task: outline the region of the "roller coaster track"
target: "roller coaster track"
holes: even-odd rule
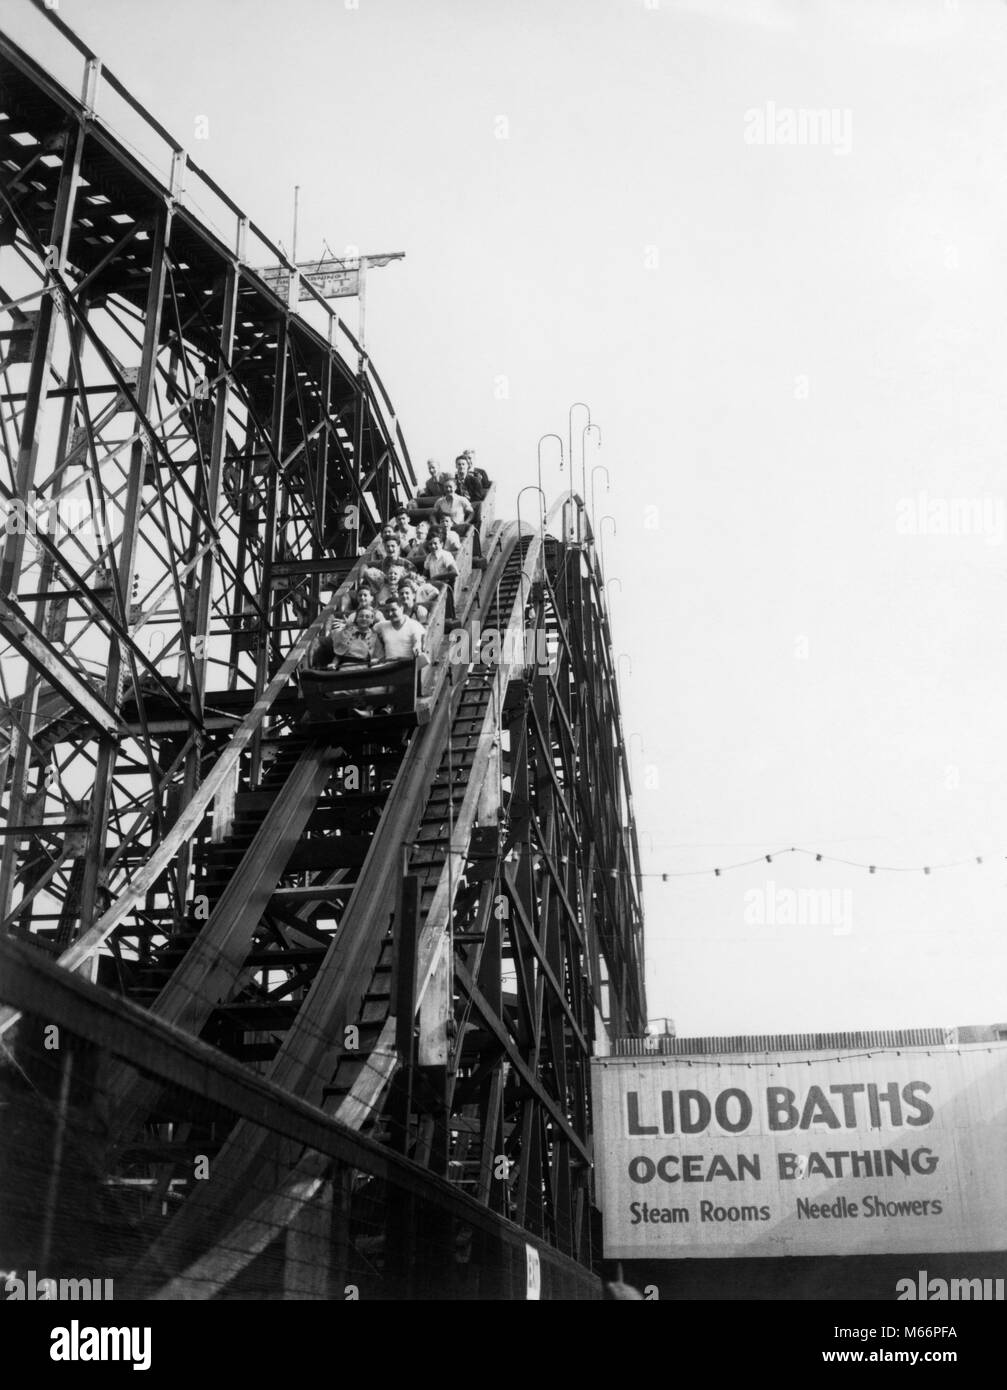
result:
[[[494,491],[459,556],[459,579],[430,616],[427,666],[409,709],[367,703],[348,719],[308,723],[298,684],[324,626],[373,556],[381,523],[415,483],[401,431],[370,360],[323,300],[324,332],[282,302],[249,261],[288,263],[55,14],[25,6],[83,67],[83,98],[74,98],[24,46],[0,35],[0,268],[2,449],[10,465],[0,496],[9,506],[87,499],[86,525],[4,538],[0,566],[0,633],[5,641],[0,712],[0,921],[65,971],[83,971],[158,1039],[190,1037],[335,1126],[394,1151],[411,1169],[451,1183],[506,1228],[522,1230],[588,1269],[599,1255],[592,1225],[590,1059],[609,1033],[641,1031],[645,1018],[639,864],[604,585],[583,500],[569,493],[533,528],[497,518]],[[122,1278],[133,1293],[160,1298],[229,1296],[257,1259],[331,1189],[331,1159],[212,1101],[201,1102],[118,1052],[104,1069],[97,1156],[106,1222],[123,1232]],[[112,100],[141,116],[149,143],[142,158],[117,137],[102,102]],[[39,1013],[0,993],[0,1036],[17,1044]],[[230,240],[208,230],[193,208],[192,188],[233,219]],[[384,1236],[368,1255],[381,1266]]]

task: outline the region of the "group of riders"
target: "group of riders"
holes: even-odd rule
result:
[[[414,658],[425,659],[426,624],[442,587],[453,585],[458,573],[456,558],[468,528],[479,520],[479,508],[489,491],[490,480],[483,469],[475,465],[473,451],[468,450],[456,457],[454,472],[442,471],[435,459],[427,460],[427,479],[409,508],[402,504],[382,530],[379,551],[346,598],[338,615],[333,615],[316,646],[311,663],[314,668],[332,670]]]

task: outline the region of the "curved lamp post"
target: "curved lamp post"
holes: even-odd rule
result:
[[[585,509],[587,505],[586,451],[586,437],[589,432],[593,431],[597,433],[598,437],[597,447],[600,448],[602,440],[601,431],[598,425],[591,423],[590,418],[582,431],[582,496]]]
[[[563,472],[564,464],[564,454],[562,438],[555,431],[542,435],[538,442],[537,451],[538,483],[540,490],[542,489],[542,447],[545,440],[552,438],[557,440],[559,447],[559,469]],[[543,511],[545,508],[545,502],[543,502]],[[546,496],[543,490],[543,498]]]
[[[585,402],[576,402],[570,406],[568,413],[568,432],[569,454],[571,473],[571,485],[573,485],[575,464],[573,449],[573,421],[574,413],[580,406],[587,414],[587,428],[591,421],[591,409]],[[586,517],[581,516],[582,528],[580,543],[586,543],[587,535]],[[581,503],[581,513],[585,512],[587,503],[586,495],[582,486]],[[582,434],[582,484],[583,482],[583,432]]]
[[[591,471],[591,513],[593,517],[595,513],[595,474],[599,471],[604,472],[606,477],[606,493],[610,492],[610,479],[608,469],[603,465],[598,464],[593,467]]]
[[[573,415],[575,410],[579,407],[583,408],[587,413],[587,424],[585,428],[590,427],[591,419],[591,413],[590,408],[585,402],[575,402],[570,406],[568,414],[568,428],[569,456],[572,474],[574,465],[573,446]]]
[[[526,491],[536,491],[540,496],[541,502],[540,523],[539,521],[540,536],[544,538],[545,511],[546,499],[542,488],[537,485],[526,485],[517,494],[516,504],[519,538],[521,538],[521,525],[520,498]],[[524,603],[524,568],[522,564],[519,580],[522,605],[522,610]]]
[[[604,533],[603,528],[606,521],[611,522],[613,536],[617,534],[617,528],[615,520],[611,515],[606,514],[599,522],[599,543],[602,573],[604,573]]]
[[[528,491],[535,491],[539,493],[541,500],[541,510],[540,531],[544,525],[545,513],[545,494],[540,485],[526,485],[517,493],[516,506],[517,516],[520,538],[521,530],[520,499],[523,494]]]

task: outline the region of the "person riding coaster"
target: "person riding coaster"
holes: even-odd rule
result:
[[[310,668],[300,673],[301,690],[308,710],[309,721],[328,720],[341,716],[371,717],[378,712],[390,714],[415,707],[418,674],[428,661],[423,649],[425,633],[421,623],[407,615],[399,595],[392,595],[386,604],[387,620],[375,622],[372,610],[358,609],[353,622],[335,629],[319,643],[319,655],[327,654],[323,642],[328,642],[333,659],[325,666]]]

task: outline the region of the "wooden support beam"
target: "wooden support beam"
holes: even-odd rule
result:
[[[494,1013],[489,1004],[460,962],[456,967],[456,977],[479,1015],[505,1052],[526,1087],[565,1135],[584,1161],[590,1162],[589,1152],[580,1136],[573,1129],[568,1118],[554,1097],[547,1091],[525,1059],[503,1023]]]
[[[0,630],[7,639],[44,677],[47,682],[60,692],[88,723],[102,734],[120,735],[124,730],[115,712],[66,660],[62,652],[40,632],[33,625],[12,601],[0,597]]]
[[[95,953],[132,908],[144,900],[147,893],[173,859],[180,845],[192,835],[202,821],[211,802],[233,770],[274,701],[285,687],[331,613],[335,612],[355,575],[351,575],[309,627],[300,636],[267,688],[237,729],[208,776],[163,839],[151,852],[144,866],[133,877],[101,918],[60,956],[59,962],[65,969],[74,970]],[[0,1009],[0,1035],[10,1028],[19,1016],[15,1010]]]
[[[337,751],[326,746],[308,746],[300,757],[205,924],[187,954],[153,1004],[150,1012],[197,1036],[215,1007],[232,996],[249,972],[245,962],[254,933],[290,855],[334,766]],[[107,1080],[109,1100],[109,1131],[121,1135],[151,1099],[149,1089],[130,1072]]]

